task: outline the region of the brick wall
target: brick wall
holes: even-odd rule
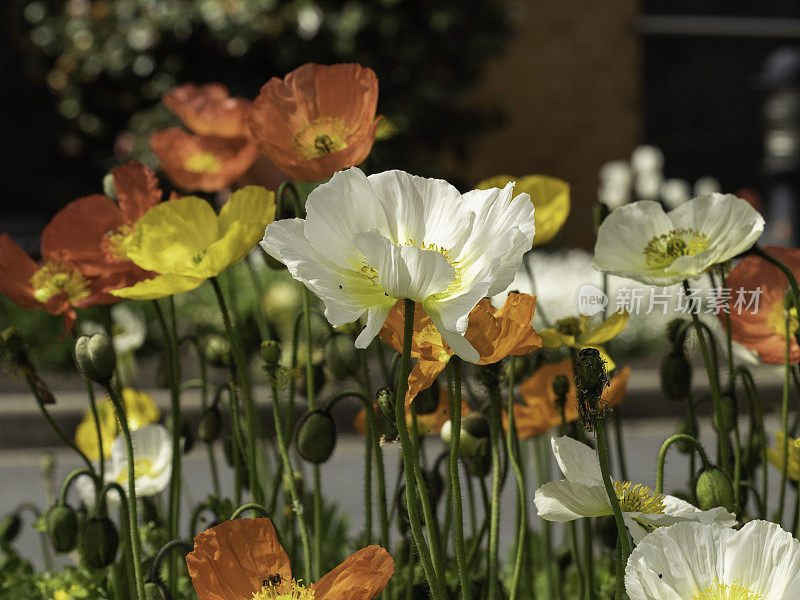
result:
[[[560,240],[562,245],[592,248],[590,204],[594,201],[599,167],[608,160],[627,157],[639,141],[641,126],[639,103],[641,85],[640,64],[640,43],[633,26],[639,9],[637,0],[538,0],[510,2],[516,16],[516,31],[506,55],[491,64],[470,103],[500,105],[507,115],[503,127],[487,134],[472,148],[469,163],[454,161],[450,168],[460,179],[474,183],[485,177],[500,173],[522,174],[543,173],[563,178],[572,184],[573,211]]]

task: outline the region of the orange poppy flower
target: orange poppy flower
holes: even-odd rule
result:
[[[566,376],[570,385],[564,410],[566,422],[572,422],[578,419],[578,414],[572,361],[568,358],[561,361],[543,365],[528,379],[519,386],[523,402],[514,406],[515,427],[520,439],[542,434],[562,424],[562,415],[556,405],[557,398],[552,386],[554,378],[558,375]],[[603,397],[609,406],[617,406],[623,402],[631,370],[626,366],[611,378],[610,384],[603,393]],[[503,417],[504,428],[508,430],[508,415],[504,410]]]
[[[438,404],[434,408],[434,410],[428,413],[417,413],[417,431],[419,435],[432,435],[440,433],[443,426],[446,422],[450,420],[450,409],[449,394],[445,388],[440,388]],[[366,433],[366,409],[362,408],[356,415],[353,421],[353,425],[356,430],[364,436]],[[410,428],[412,424],[412,416],[410,406],[406,406],[406,422]],[[462,415],[468,414],[471,410],[465,400],[462,397]],[[375,409],[377,412],[377,404],[374,404]]]
[[[44,240],[50,236],[49,224],[43,232],[43,242],[42,261],[37,264],[6,234],[0,234],[0,293],[4,294],[15,304],[27,310],[43,310],[54,315],[63,315],[66,331],[71,332],[77,317],[74,309],[117,302],[121,300],[105,292],[114,287],[105,277],[90,277],[73,264],[62,262],[55,256],[44,249]]]
[[[150,138],[150,146],[160,160],[162,169],[177,186],[189,191],[215,192],[230,187],[232,183],[241,178],[257,158],[258,152],[254,144],[244,137],[232,138],[213,136],[198,136],[179,128],[169,128],[152,134]]]
[[[191,82],[177,87],[162,96],[162,101],[186,126],[198,135],[231,138],[249,137],[249,129],[246,122],[246,115],[252,103],[244,98],[231,97],[226,86],[219,83],[210,83],[199,87]]]
[[[55,215],[42,236],[42,253],[59,262],[75,265],[86,275],[93,277],[101,276],[114,288],[126,287],[153,276],[151,272],[142,269],[127,258],[125,246],[136,222],[151,208],[161,201],[162,193],[158,186],[158,181],[152,170],[137,162],[130,162],[111,171],[117,198],[116,202],[103,195],[95,194],[73,201]]]
[[[248,115],[251,134],[259,149],[273,161],[278,169],[299,180],[311,182],[327,179],[339,170],[360,164],[369,154],[374,143],[378,120],[376,116],[378,93],[378,81],[374,72],[357,64],[338,64],[327,66],[308,63],[289,73],[284,79],[273,77],[263,86]]]
[[[535,311],[536,297],[526,294],[511,292],[502,308],[496,309],[487,298],[482,298],[469,314],[469,322],[465,337],[480,354],[479,365],[493,364],[510,355],[525,355],[540,347],[543,342],[531,325]],[[416,304],[411,355],[417,361],[409,376],[409,388],[406,397],[407,405],[421,391],[431,386],[436,378],[445,368],[453,353],[419,303]],[[398,351],[402,352],[404,324],[404,303],[398,302],[389,314],[380,334],[381,339]]]
[[[371,545],[356,552],[314,584],[306,583],[293,578],[288,555],[278,541],[272,522],[267,518],[245,519],[226,521],[195,536],[194,550],[186,556],[187,567],[199,600],[278,600],[283,598],[297,600],[369,600],[381,593],[394,571],[394,560],[381,546]]]
[[[731,289],[731,297],[728,303],[732,339],[758,354],[762,362],[781,365],[785,359],[786,327],[786,312],[784,301],[788,283],[782,271],[759,256],[751,255],[743,259],[731,272],[726,281],[726,288]],[[765,247],[764,251],[781,261],[794,273],[795,277],[800,278],[800,248]],[[798,328],[797,310],[793,307],[789,313],[790,343],[790,363],[800,362],[800,350],[793,336]],[[750,301],[757,290],[761,290],[757,303]],[[724,313],[718,315],[724,328],[727,322]],[[745,291],[741,296],[739,290]]]

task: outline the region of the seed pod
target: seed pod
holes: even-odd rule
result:
[[[79,522],[77,514],[69,505],[63,504],[57,504],[50,508],[45,515],[45,525],[56,552],[63,553],[73,550],[76,546],[79,528]]]
[[[718,507],[723,507],[730,512],[734,512],[734,500],[733,487],[729,478],[723,471],[716,467],[712,466],[702,471],[698,476],[695,485],[695,494],[698,501],[699,508],[702,510],[708,510]]]
[[[358,372],[360,364],[359,356],[351,337],[347,335],[335,333],[329,337],[324,346],[324,361],[331,373],[336,379],[341,380],[355,376]]]
[[[479,412],[473,412],[464,416],[461,421],[461,427],[459,449],[459,456],[463,458],[468,459],[483,457],[488,455],[489,449],[490,426],[487,417]],[[452,421],[447,421],[442,428],[440,434],[441,438],[445,444],[450,445],[452,438]]]
[[[262,359],[267,367],[276,367],[279,363],[281,358],[282,350],[280,342],[272,340],[266,340],[261,343],[260,348],[260,355]]]
[[[714,423],[717,430],[727,434],[732,431],[737,425],[738,404],[735,394],[731,391],[726,391],[720,395],[720,410],[719,415],[721,422],[717,418],[717,412],[714,413]]]
[[[210,443],[217,439],[221,430],[222,424],[222,418],[218,407],[215,405],[206,409],[202,414],[198,428],[198,436],[203,442]]]
[[[577,403],[581,426],[588,431],[594,431],[598,421],[606,417],[607,408],[602,398],[602,393],[609,383],[605,362],[596,348],[587,347],[579,351],[574,374],[577,396]]]
[[[677,401],[684,400],[690,393],[692,373],[691,365],[683,353],[676,351],[671,351],[661,362],[660,370],[661,390],[668,399]]]
[[[14,541],[20,532],[21,526],[21,517],[15,512],[5,516],[0,523],[0,547],[6,546]]]
[[[697,426],[695,421],[689,417],[684,417],[678,424],[676,428],[676,434],[682,434],[697,438],[698,432]],[[688,454],[696,450],[693,444],[684,440],[678,440],[675,444],[678,451],[684,454]]]
[[[81,336],[75,341],[74,352],[76,364],[81,373],[88,379],[97,383],[106,384],[111,380],[116,366],[116,356],[111,339],[106,334],[99,333],[89,336]]]
[[[85,521],[81,530],[79,546],[79,551],[83,561],[89,566],[95,568],[104,568],[110,565],[115,559],[119,544],[119,536],[115,524],[108,517],[92,517]]]
[[[223,336],[218,334],[213,334],[206,337],[203,347],[203,353],[207,362],[214,366],[222,368],[228,367],[232,364],[231,353],[231,349],[229,341]]]
[[[317,409],[304,414],[297,425],[296,446],[298,453],[304,460],[313,464],[321,464],[328,460],[332,454],[336,444],[337,434],[335,423],[330,413],[322,409]]]
[[[144,584],[145,600],[169,600],[168,592],[164,588],[163,584],[153,581],[149,581]]]

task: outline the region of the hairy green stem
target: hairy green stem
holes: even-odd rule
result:
[[[660,494],[663,493],[663,486],[665,462],[667,452],[673,443],[682,441],[690,443],[694,446],[701,458],[704,468],[708,468],[710,464],[706,453],[703,447],[698,440],[691,436],[686,434],[675,434],[667,439],[662,445],[658,456],[657,469],[656,491]]]

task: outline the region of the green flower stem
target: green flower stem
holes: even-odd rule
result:
[[[624,445],[624,438],[622,430],[622,418],[619,407],[614,407],[612,410],[612,417],[614,425],[616,448],[621,477],[625,481],[629,480],[628,475]]]
[[[461,386],[461,359],[454,355],[449,362],[449,367],[452,371],[453,384],[450,396],[451,438],[449,461],[450,481],[452,492],[454,525],[453,524],[460,593],[462,600],[469,600],[471,596],[471,588],[464,537],[463,506],[461,484],[459,470],[459,450],[460,446],[462,410]],[[413,328],[413,303],[411,303],[412,311],[410,317],[408,313],[408,300],[406,310],[406,323],[410,318]],[[404,367],[401,376],[401,386],[407,379],[407,371]],[[497,581],[492,580],[490,574],[490,598]],[[404,398],[405,392],[402,397],[398,395],[398,403],[400,398]],[[473,536],[475,532],[473,527]]]
[[[229,409],[231,417],[232,442],[232,459],[235,479],[234,496],[234,500],[237,505],[242,503],[241,495],[242,497],[243,477],[241,471],[240,459],[244,457],[246,463],[245,447],[241,430],[241,421],[239,409],[239,402],[235,387],[231,383],[229,386]]]
[[[544,564],[549,599],[554,600],[559,596],[554,572],[555,562],[551,560],[552,554],[552,535],[550,522],[540,518],[541,533],[539,537],[540,547],[539,551]],[[549,455],[543,445],[547,443],[547,438],[543,434],[533,438],[530,443],[533,454],[533,461],[538,488],[550,481],[550,468]],[[569,528],[574,531],[574,523],[570,523],[573,527]]]
[[[285,480],[288,487],[293,509],[297,517],[298,526],[300,531],[301,542],[304,559],[304,579],[312,582],[312,559],[308,530],[304,515],[302,500],[296,486],[294,475],[294,470],[292,466],[283,429],[282,417],[280,407],[278,388],[272,386],[272,394],[273,416],[275,424],[277,441],[285,475]]]
[[[755,382],[751,374],[747,368],[741,365],[734,370],[734,383],[737,377],[741,378],[743,383],[750,407],[751,429],[751,434],[749,437],[746,455],[751,456],[753,439],[752,430],[752,426],[757,428],[762,469],[761,490],[761,498],[765,500],[767,496],[768,486],[768,476],[766,444],[766,433],[763,420],[763,409]],[[761,520],[767,519],[765,502],[761,502]]]
[[[167,521],[167,536],[174,538],[178,536],[180,514],[181,470],[182,455],[180,442],[181,430],[179,358],[175,323],[169,326],[160,305],[157,300],[152,300],[162,332],[165,356],[165,361],[170,391],[172,450],[172,469],[169,492],[169,501]],[[177,589],[177,582],[178,564],[175,559],[169,562],[169,589],[174,593]],[[174,320],[174,302],[170,302],[170,308]]]
[[[98,495],[98,506],[101,506],[104,514],[106,510],[106,495],[109,490],[114,489],[118,494],[120,498],[120,512],[119,519],[122,525],[122,539],[121,543],[123,550],[126,576],[127,580],[125,584],[126,589],[129,590],[131,585],[135,586],[136,579],[135,560],[132,550],[132,536],[130,524],[130,509],[125,491],[117,482],[109,482],[103,486]]]
[[[253,284],[256,297],[255,305],[253,310],[261,340],[267,340],[272,338],[266,318],[264,314],[262,305],[264,297],[264,291],[262,281],[254,266],[247,256],[244,260],[246,264],[251,280]]]
[[[232,514],[229,520],[234,520],[239,518],[245,513],[249,511],[259,513],[262,517],[266,517],[272,519],[272,515],[270,511],[263,506],[256,503],[248,503],[237,508]]]
[[[487,579],[488,587],[488,600],[496,600],[499,581],[499,530],[501,482],[501,463],[499,445],[500,433],[502,429],[501,414],[501,406],[502,400],[499,385],[491,385],[488,390],[490,398],[489,405],[490,443],[492,470],[492,484],[490,510],[490,521],[488,571]]]
[[[41,544],[41,551],[43,563],[46,571],[50,571],[53,569],[52,558],[49,547],[48,535],[46,531],[39,531],[39,536]],[[26,502],[21,504],[17,507],[16,511],[20,512],[24,510],[27,510],[31,512],[36,522],[42,515],[41,511],[38,506],[30,502]]]
[[[597,443],[597,449],[603,481],[611,506],[617,527],[619,540],[622,550],[622,564],[626,564],[631,552],[631,548],[618,499],[610,477],[608,459],[608,451],[603,421],[599,418],[595,428],[595,435]],[[616,576],[616,600],[621,600],[625,598],[624,575],[624,569],[618,569]]]
[[[83,377],[90,402],[90,409],[94,420],[96,433],[98,442],[99,460],[98,471],[99,477],[101,482],[105,480],[105,459],[101,427],[100,428],[99,416],[94,388],[91,381],[87,378]],[[77,333],[73,329],[73,344],[78,338]]]
[[[212,513],[215,521],[219,521],[219,515],[209,502],[204,502],[197,505],[193,511],[190,520],[190,535],[193,539],[197,533],[197,527],[201,514],[206,511]]]
[[[113,387],[109,382],[105,388],[115,407],[125,445],[127,468],[128,490],[128,509],[131,549],[138,600],[145,600],[144,582],[142,575],[142,564],[141,560],[142,552],[137,519],[138,512],[135,488],[135,460],[130,431],[125,410]]]
[[[88,476],[92,478],[95,489],[95,495],[99,496],[102,485],[102,481],[98,477],[94,470],[85,468],[79,468],[69,473],[65,478],[60,489],[59,498],[60,505],[66,504],[66,502],[69,490],[74,481],[80,476]]]
[[[173,539],[164,544],[157,552],[152,562],[148,576],[148,581],[158,581],[160,566],[166,556],[176,549],[180,549],[187,553],[191,552],[193,549],[193,545],[189,542],[179,539]]]
[[[785,341],[784,374],[782,399],[781,408],[781,426],[784,436],[781,453],[782,458],[781,479],[777,517],[776,521],[780,525],[783,521],[787,482],[788,484],[788,459],[789,429],[788,416],[789,392],[791,384],[791,364],[790,360],[791,352],[791,339],[789,335],[790,321],[790,315],[789,311],[785,311]],[[766,440],[762,440],[762,444],[766,444]],[[766,468],[766,463],[762,468]]]
[[[446,596],[443,584],[439,579],[435,570],[431,552],[422,530],[417,503],[417,489],[414,471],[419,469],[413,449],[407,426],[405,414],[405,398],[411,364],[411,349],[413,334],[413,326],[415,303],[411,300],[405,299],[405,319],[403,348],[399,381],[395,404],[395,417],[400,442],[405,483],[406,502],[413,539],[427,579],[429,583],[432,597],[436,600],[445,600]]]
[[[719,459],[722,471],[731,476],[730,453],[730,442],[727,432],[719,430],[723,424],[723,418],[721,402],[721,395],[717,371],[706,343],[703,327],[695,311],[692,311],[692,319],[705,364],[713,402],[715,417],[718,427]],[[684,280],[683,285],[687,295],[691,293],[688,280]],[[714,341],[709,331],[709,341],[713,347]]]
[[[707,455],[703,447],[698,440],[691,436],[686,434],[675,434],[667,439],[662,445],[658,456],[657,469],[656,492],[660,494],[663,493],[663,486],[665,462],[667,452],[672,444],[681,441],[691,443],[696,449],[701,458],[704,468],[708,468],[710,465]]]
[[[524,556],[526,547],[526,539],[528,527],[527,516],[527,498],[524,471],[520,464],[520,453],[519,442],[516,432],[514,417],[514,391],[515,387],[514,374],[515,359],[512,355],[510,359],[510,366],[508,380],[508,402],[507,406],[508,420],[508,430],[506,434],[507,453],[517,484],[517,493],[518,529],[514,565],[509,600],[517,600],[518,596]]]
[[[694,399],[691,390],[686,399],[687,410],[693,432],[697,432],[699,431],[697,423],[696,413]],[[690,453],[689,459],[690,483],[690,488],[693,486],[696,474],[695,453]]]

